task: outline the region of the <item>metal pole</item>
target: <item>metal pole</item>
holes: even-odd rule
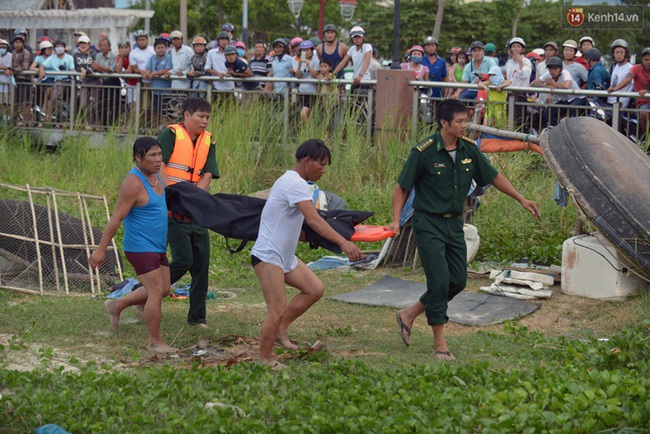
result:
[[[283,145],[286,146],[288,145],[289,121],[289,105],[290,91],[290,87],[289,83],[286,83],[283,94],[284,98],[284,114],[283,119],[284,123],[283,128]]]
[[[393,47],[393,59],[391,63],[391,69],[401,69],[400,64],[399,41],[399,37],[400,33],[399,30],[400,4],[400,0],[394,0],[394,24]]]
[[[150,18],[148,17],[146,18],[145,19],[145,30],[149,35],[150,31]],[[145,9],[146,11],[150,11],[151,9],[151,0],[146,0],[145,3]]]
[[[319,0],[319,8],[318,29],[318,36],[321,41],[322,41],[324,37],[323,33],[324,25],[324,10],[327,0]]]
[[[612,116],[612,127],[614,130],[619,131],[620,116],[620,112],[621,104],[618,97],[616,101],[613,105]]]
[[[180,29],[186,41],[189,39],[187,32],[187,0],[180,0],[180,14],[179,12],[180,18]]]
[[[241,41],[245,43],[248,48],[248,0],[243,0],[242,15],[242,24]]]
[[[419,117],[419,103],[420,95],[419,88],[415,87],[413,94],[412,115],[412,128],[411,137],[413,141],[417,130],[417,126]]]
[[[490,127],[471,123],[467,125],[467,130],[472,130],[500,136],[508,138],[531,142],[534,143],[539,143],[539,137],[535,135],[515,132],[507,130],[503,130],[492,127]]]
[[[135,130],[134,134],[139,134],[140,128],[140,117],[141,109],[142,105],[141,100],[143,97],[142,87],[141,84],[141,80],[137,80],[137,83],[135,91],[136,93],[136,100],[134,117],[135,123]]]
[[[516,98],[513,94],[509,94],[507,99],[508,103],[508,128],[512,130],[514,129],[515,124],[514,120],[515,114],[514,116],[515,110],[515,102]]]
[[[77,113],[76,101],[77,97],[76,92],[76,80],[74,76],[71,76],[70,89],[69,114],[69,127],[70,131],[73,131],[75,122],[76,121],[75,116]]]
[[[373,97],[374,89],[370,88],[368,93],[368,97],[366,102],[367,106],[366,129],[366,135],[367,143],[371,143],[372,134],[373,126]]]

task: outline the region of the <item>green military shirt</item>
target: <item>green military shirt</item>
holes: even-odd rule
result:
[[[157,140],[160,144],[162,149],[163,163],[167,164],[173,152],[176,138],[174,130],[170,128],[166,128],[158,135]],[[216,160],[216,146],[214,146],[214,142],[212,142],[204,167],[200,169],[203,172],[212,174],[214,179],[218,179],[220,176]]]
[[[415,210],[436,214],[445,214],[450,213],[459,214],[463,212],[463,204],[471,186],[472,178],[480,186],[484,186],[492,182],[498,173],[485,156],[476,145],[466,140],[458,139],[455,164],[450,155],[445,149],[439,132],[425,139],[412,149],[407,161],[398,179],[398,184],[407,191],[414,187],[416,193],[413,206]]]

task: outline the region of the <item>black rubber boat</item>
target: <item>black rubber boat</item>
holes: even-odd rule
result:
[[[573,117],[563,119],[557,127],[545,129],[540,136],[543,154],[561,185],[566,188],[571,196],[582,211],[616,247],[626,261],[625,266],[646,280],[650,281],[650,158],[638,146],[603,122],[589,117]]]

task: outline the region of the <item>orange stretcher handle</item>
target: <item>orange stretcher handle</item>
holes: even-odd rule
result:
[[[384,226],[358,225],[355,228],[355,232],[350,239],[350,241],[357,242],[368,242],[384,240],[388,238],[393,236],[393,231],[388,229]]]

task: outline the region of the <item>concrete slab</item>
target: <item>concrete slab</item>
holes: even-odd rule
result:
[[[500,323],[530,314],[538,309],[542,304],[481,293],[462,292],[449,303],[448,315],[451,321],[468,326],[482,326]],[[426,290],[425,284],[399,279],[387,275],[378,281],[362,289],[348,293],[327,297],[333,300],[359,304],[405,308],[415,303]]]

